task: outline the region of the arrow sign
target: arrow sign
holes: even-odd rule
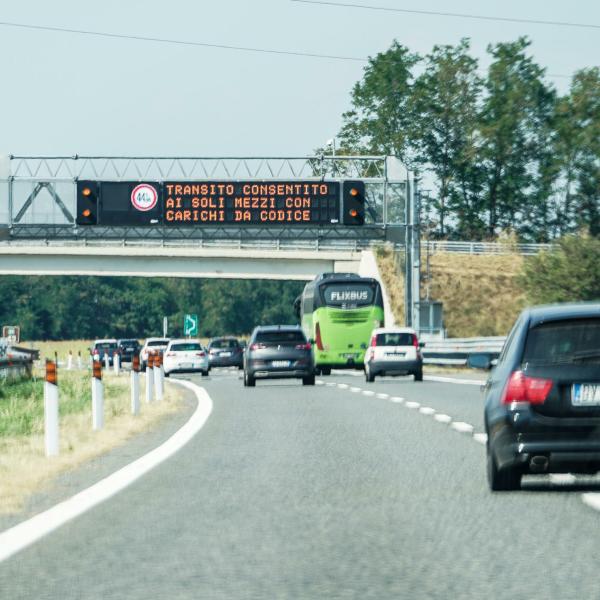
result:
[[[184,318],[184,336],[198,336],[198,331],[199,319],[197,314],[186,314]]]

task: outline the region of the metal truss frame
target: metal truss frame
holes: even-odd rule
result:
[[[43,239],[121,239],[246,240],[251,238],[267,240],[286,239],[314,239],[375,240],[384,238],[389,215],[388,200],[398,201],[399,196],[392,183],[406,184],[404,195],[408,196],[409,173],[405,170],[399,177],[396,169],[395,180],[389,180],[388,161],[393,157],[379,156],[351,156],[327,155],[292,157],[185,157],[166,156],[158,157],[136,156],[11,156],[8,181],[9,237]],[[238,179],[251,180],[320,180],[325,179],[360,179],[374,186],[368,198],[378,193],[382,203],[382,222],[362,227],[302,227],[297,225],[284,227],[160,227],[156,228],[95,226],[91,228],[78,228],[71,213],[55,189],[58,182],[75,182],[80,179],[160,181],[177,180],[201,181],[213,179],[234,180]],[[39,223],[26,225],[20,222],[33,205],[35,199],[43,189],[47,189],[64,216],[66,223],[58,224]],[[14,182],[30,182],[35,186],[15,216],[13,209]]]

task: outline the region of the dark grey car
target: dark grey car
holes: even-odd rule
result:
[[[487,435],[488,477],[491,490],[512,490],[519,489],[522,475],[532,473],[595,473],[600,471],[600,302],[533,307],[523,311],[508,337],[497,364],[485,386],[485,422]]]
[[[257,378],[273,379],[286,378],[301,378],[304,385],[315,385],[314,364],[311,345],[307,340],[300,326],[261,326],[254,329],[244,356],[244,386],[254,386]]]

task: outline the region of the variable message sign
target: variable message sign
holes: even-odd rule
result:
[[[206,181],[194,182],[182,181],[150,182],[77,181],[77,198],[78,204],[77,221],[78,225],[187,225],[191,226],[208,225],[238,226],[243,225],[263,226],[268,225],[331,225],[341,223],[341,186],[339,181]]]

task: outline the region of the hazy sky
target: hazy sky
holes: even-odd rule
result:
[[[2,118],[0,152],[18,154],[264,155],[302,155],[325,142],[339,131],[342,112],[349,108],[349,93],[365,66],[361,62],[274,55],[27,30],[0,26],[3,83],[0,104]],[[600,64],[600,30],[492,22],[300,4],[286,0],[141,1],[107,0],[93,3],[71,0],[35,1],[1,2],[0,21],[8,21],[222,44],[359,57],[368,57],[388,48],[394,38],[417,52],[427,53],[434,44],[455,43],[462,37],[471,37],[473,51],[485,67],[487,43],[511,40],[527,33],[532,39],[535,58],[553,74],[570,75],[579,68]],[[356,0],[358,4],[600,24],[600,1],[519,0],[487,1],[466,0]],[[552,79],[561,90],[568,86],[568,79]]]

